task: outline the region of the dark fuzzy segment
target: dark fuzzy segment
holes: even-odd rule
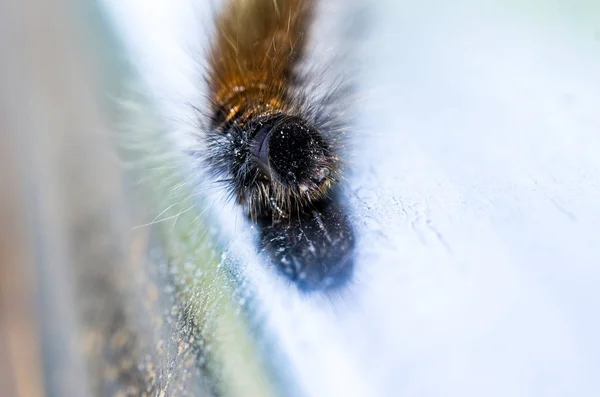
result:
[[[223,181],[237,202],[245,206],[250,217],[254,219],[270,215],[277,217],[287,217],[296,212],[301,212],[313,203],[326,197],[331,187],[339,181],[340,161],[338,153],[341,142],[341,129],[333,120],[323,121],[316,117],[320,111],[306,106],[304,112],[299,105],[296,111],[260,113],[246,121],[232,120],[223,123],[221,118],[212,119],[213,125],[220,122],[211,132],[208,143],[207,159],[212,171],[218,180]],[[269,164],[265,167],[259,141],[264,133],[269,136]]]

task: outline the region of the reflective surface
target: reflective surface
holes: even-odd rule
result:
[[[600,81],[600,60],[597,36],[598,7],[590,2],[557,2],[553,8],[540,2],[453,2],[433,1],[410,4],[388,0],[364,4],[364,12],[374,21],[367,43],[358,49],[363,71],[359,76],[358,120],[346,203],[355,238],[352,281],[336,299],[299,292],[295,285],[257,256],[256,235],[240,212],[212,196],[200,182],[197,191],[206,193],[215,221],[209,226],[226,242],[223,262],[241,276],[236,288],[242,313],[263,328],[252,335],[276,379],[285,379],[282,389],[309,396],[482,396],[595,396],[599,390],[600,353],[598,312],[600,195],[600,95],[594,88]],[[152,9],[144,2],[113,3],[114,13],[156,98],[168,98],[162,109],[167,120],[181,120],[182,104],[197,95],[197,63],[189,61],[185,43],[201,41],[188,8],[158,1]],[[259,240],[273,241],[268,228],[258,231]],[[327,34],[315,38],[315,47],[328,46]],[[292,229],[281,229],[289,241],[297,235]],[[191,143],[179,135],[173,138],[184,148]],[[209,290],[218,297],[224,290]],[[206,290],[192,290],[191,297]]]

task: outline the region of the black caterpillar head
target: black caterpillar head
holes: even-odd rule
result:
[[[326,196],[337,179],[339,168],[339,158],[322,132],[305,122],[302,118],[278,113],[254,118],[243,125],[228,125],[228,159],[221,158],[221,165],[227,163],[232,192],[239,203],[245,205],[250,218],[255,219],[271,215],[275,217],[288,217],[314,202],[320,200]]]

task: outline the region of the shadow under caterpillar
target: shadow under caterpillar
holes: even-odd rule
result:
[[[315,0],[229,0],[224,9],[216,18],[215,30],[208,56],[207,80],[209,95],[209,115],[205,158],[211,173],[227,187],[230,196],[243,207],[250,221],[259,228],[259,247],[267,252],[276,266],[302,289],[321,289],[340,284],[352,271],[353,264],[354,236],[348,217],[340,203],[339,185],[341,174],[340,152],[344,127],[334,112],[329,112],[330,101],[335,101],[335,89],[319,98],[307,88],[307,75],[299,72],[306,51],[308,35],[315,13]]]

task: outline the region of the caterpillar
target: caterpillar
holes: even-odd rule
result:
[[[229,0],[218,16],[207,57],[208,116],[205,158],[211,173],[226,186],[230,197],[243,207],[249,219],[259,227],[261,247],[271,252],[271,256],[285,273],[295,280],[308,280],[313,274],[317,285],[330,273],[327,269],[338,268],[341,258],[347,258],[354,247],[352,230],[339,202],[337,191],[341,176],[340,149],[344,130],[336,112],[330,112],[331,104],[336,98],[335,89],[317,98],[308,86],[306,73],[302,72],[301,65],[306,55],[307,42],[315,11],[315,0]]]
[[[296,69],[304,54],[308,30],[314,9],[313,0],[233,0],[217,19],[214,43],[210,50],[208,79],[210,92],[211,114],[210,127],[212,131],[209,146],[210,159],[215,171],[227,179],[232,193],[238,203],[244,206],[251,220],[270,214],[276,217],[289,217],[296,212],[300,212],[312,203],[323,199],[338,180],[339,166],[336,137],[331,125],[326,123],[302,91],[302,81]]]

